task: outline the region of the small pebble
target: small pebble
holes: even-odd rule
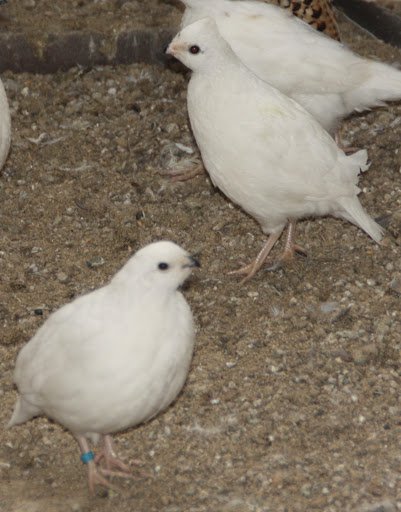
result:
[[[259,294],[258,292],[253,292],[251,291],[247,293],[247,296],[251,298],[256,298],[260,295]]]
[[[352,353],[354,362],[359,365],[367,364],[374,360],[378,356],[379,352],[378,346],[374,342],[366,345],[359,349],[357,349]]]
[[[311,485],[309,484],[304,484],[301,488],[301,494],[305,497],[310,497],[311,495]]]
[[[401,275],[397,274],[392,280],[390,283],[390,289],[399,295],[401,295]]]
[[[58,274],[57,272],[57,278],[61,283],[65,283],[68,282],[69,278],[67,274],[63,272],[59,272]]]
[[[320,304],[320,311],[327,314],[332,313],[335,311],[339,308],[339,303],[337,302],[322,302],[324,303]]]
[[[88,268],[96,268],[101,266],[104,265],[105,261],[103,257],[99,256],[93,258],[92,259],[87,261],[86,264]]]
[[[395,512],[396,510],[394,504],[389,501],[386,501],[377,503],[370,504],[366,504],[361,507],[357,512]]]

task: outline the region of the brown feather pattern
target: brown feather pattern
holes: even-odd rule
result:
[[[263,1],[274,4],[292,11],[292,13],[316,29],[328,35],[334,39],[340,40],[340,35],[333,8],[330,0],[263,0]]]

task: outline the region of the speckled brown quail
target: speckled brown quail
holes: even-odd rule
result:
[[[267,3],[271,3],[290,10],[295,15],[306,22],[317,30],[323,32],[333,38],[333,39],[340,40],[340,35],[331,0],[262,0]]]

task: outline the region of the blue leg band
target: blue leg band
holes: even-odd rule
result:
[[[84,464],[88,464],[90,461],[94,460],[94,455],[93,451],[89,451],[81,455],[81,460]]]

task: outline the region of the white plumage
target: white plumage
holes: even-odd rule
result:
[[[193,318],[187,302],[177,289],[189,275],[193,267],[200,264],[185,251],[171,242],[164,241],[149,245],[137,252],[106,286],[81,297],[53,313],[18,355],[15,372],[15,379],[19,395],[9,426],[22,423],[37,415],[45,415],[59,422],[73,433],[85,454],[89,450],[87,440],[97,441],[100,436],[105,436],[105,449],[101,455],[106,459],[106,471],[114,467],[128,473],[128,468],[116,458],[108,435],[147,421],[166,408],[176,397],[184,384],[192,356],[194,337]],[[108,485],[97,469],[94,461],[89,461],[89,485],[92,490],[96,483]]]
[[[214,19],[222,35],[242,61],[258,76],[298,102],[318,119],[324,128],[333,134],[340,120],[354,111],[359,111],[381,105],[386,101],[401,99],[401,72],[389,65],[360,57],[340,43],[313,29],[308,25],[280,7],[256,1],[210,0],[180,0],[187,6],[182,21],[182,27],[207,16]]]
[[[6,93],[2,82],[0,79],[0,171],[3,166],[7,158],[10,146],[11,138],[11,122],[9,108]]]
[[[366,231],[378,243],[382,236],[381,229],[364,211],[358,200],[357,176],[360,171],[367,169],[367,154],[365,150],[347,157],[330,136],[311,115],[295,102],[261,80],[245,67],[219,33],[216,25],[211,18],[205,18],[186,27],[173,39],[167,51],[180,60],[193,71],[189,84],[187,97],[190,122],[205,165],[214,184],[259,222],[264,232],[272,235],[256,265],[245,267],[244,272],[251,276],[259,268],[287,223],[306,216],[332,215],[346,219]],[[292,243],[291,235],[286,249]]]

